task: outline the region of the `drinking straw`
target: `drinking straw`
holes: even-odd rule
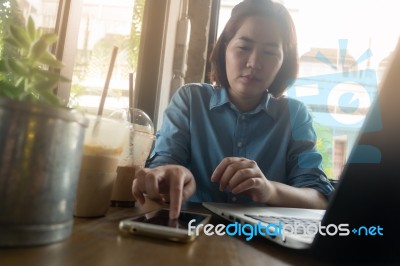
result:
[[[133,73],[129,73],[129,108],[133,108],[134,104],[133,83]]]
[[[134,112],[134,98],[133,81],[133,73],[129,73],[129,107],[130,121],[132,124],[134,121],[134,116],[133,118]]]
[[[111,59],[105,83],[102,94],[101,100],[99,106],[98,112],[98,116],[92,130],[92,136],[94,139],[97,138],[99,131],[100,121],[99,117],[103,114],[104,105],[108,90],[110,81],[112,74],[115,62],[116,57],[118,52],[118,47],[114,46],[112,53]]]
[[[102,116],[104,107],[105,100],[108,92],[109,85],[113,70],[115,62],[116,57],[118,52],[118,47],[114,46],[112,53],[111,59],[105,83],[103,90],[101,99],[98,111],[98,116]]]

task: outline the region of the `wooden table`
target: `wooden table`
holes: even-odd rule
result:
[[[277,245],[262,238],[246,241],[244,237],[214,236],[201,235],[194,242],[185,244],[139,236],[126,237],[119,234],[118,227],[119,221],[149,210],[160,209],[160,205],[150,202],[143,207],[125,208],[111,208],[105,217],[94,219],[75,218],[72,236],[67,240],[49,245],[25,248],[16,248],[0,249],[0,266],[14,266],[31,265],[45,266],[82,265],[87,266],[160,265],[164,266],[171,265],[219,265],[224,266],[233,265],[333,265],[326,262],[317,261],[303,253],[288,249]],[[187,209],[194,211],[209,212],[199,205],[191,205]],[[211,222],[218,223],[219,218],[214,217]]]

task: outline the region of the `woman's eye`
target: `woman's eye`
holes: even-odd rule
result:
[[[275,56],[277,54],[275,52],[269,51],[264,51],[264,54],[269,55]]]
[[[239,46],[238,49],[241,50],[246,51],[250,50],[250,48],[245,46]]]

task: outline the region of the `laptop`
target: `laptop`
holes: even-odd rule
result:
[[[264,206],[250,206],[226,203],[203,203],[204,207],[233,223],[263,226],[262,236],[278,244],[289,248],[306,250],[314,256],[324,259],[339,261],[387,261],[400,263],[400,41],[380,87],[379,94],[370,109],[335,190],[330,200],[326,211],[322,210],[287,208],[280,208]],[[322,234],[315,231],[315,224],[320,224]],[[376,127],[380,130],[369,130]]]

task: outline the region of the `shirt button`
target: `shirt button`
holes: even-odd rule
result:
[[[245,115],[241,115],[241,120],[245,120],[246,118],[246,116]]]
[[[237,200],[237,198],[236,197],[232,197],[232,202],[236,202]]]
[[[237,145],[238,148],[241,148],[243,146],[242,142],[238,142]]]

